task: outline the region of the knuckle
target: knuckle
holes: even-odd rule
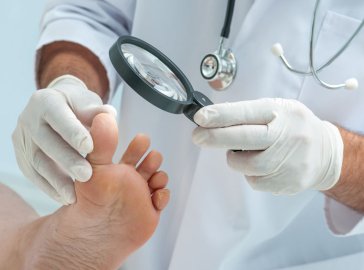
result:
[[[16,148],[19,146],[21,140],[20,139],[21,135],[21,131],[18,129],[20,129],[18,125],[13,132],[11,136],[13,144]]]
[[[45,116],[48,114],[55,113],[55,106],[57,103],[64,102],[66,103],[66,100],[59,95],[56,91],[49,90],[50,92],[42,98],[41,105],[43,109],[43,116]],[[46,91],[48,90],[43,90]]]
[[[39,90],[34,93],[31,97],[29,104],[30,110],[36,110],[43,116],[48,113],[53,112],[54,112],[54,107],[56,103],[60,102],[61,98],[61,96],[56,90],[50,89],[42,89],[44,90]],[[26,115],[25,118],[27,117]]]
[[[43,98],[47,90],[43,89],[45,90],[39,90],[35,92],[31,95],[30,102],[30,103],[34,103],[38,104]]]
[[[58,162],[62,164],[65,168],[71,168],[71,167],[76,165],[77,167],[77,164],[84,165],[83,159],[82,159],[78,156],[72,153],[71,155],[67,155],[66,151],[63,156],[65,157],[59,159]]]
[[[51,89],[42,89],[44,90],[39,90],[32,94],[31,98],[30,99],[30,103],[34,104],[35,105],[43,105],[41,106],[47,105],[45,104],[50,102],[48,101],[52,99],[56,96],[58,96],[57,92],[55,90]]]
[[[94,105],[102,106],[101,105],[103,104],[102,100],[100,96],[94,92],[89,90],[84,90],[80,92],[80,94],[84,100],[85,99],[89,101],[88,102]]]
[[[15,154],[17,162],[21,170],[24,172],[24,171],[25,166],[26,168],[25,163],[28,163],[26,159],[26,156],[23,150],[15,149]]]
[[[12,141],[15,152],[17,158],[20,157],[23,159],[26,159],[27,157],[27,153],[31,151],[31,144],[29,138],[26,138],[26,134],[23,129],[22,129],[19,127],[17,127],[13,133],[11,139],[12,137]]]
[[[32,162],[33,168],[37,171],[39,171],[41,164],[41,153],[39,149],[37,150],[33,153]]]
[[[79,145],[83,139],[87,138],[87,135],[83,132],[81,124],[74,121],[74,119],[68,119],[70,120],[65,119],[65,121],[69,121],[69,123],[68,128],[62,131],[64,134],[62,135],[66,135],[71,141],[74,145],[79,146]]]

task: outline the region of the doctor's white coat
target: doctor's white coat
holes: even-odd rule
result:
[[[331,269],[364,269],[364,240],[361,215],[331,200],[327,199],[320,192],[308,191],[295,196],[279,196],[253,191],[247,184],[243,176],[228,168],[223,150],[201,150],[192,144],[191,135],[194,125],[183,116],[168,114],[154,107],[145,101],[126,85],[124,86],[120,116],[120,152],[136,133],[142,132],[151,135],[153,146],[164,154],[164,168],[170,175],[171,201],[154,236],[146,245],[130,257],[122,268],[129,270],[196,270]],[[200,76],[199,67],[203,56],[216,50],[224,18],[227,0],[59,0],[49,2],[42,21],[42,32],[39,47],[57,40],[66,40],[79,43],[91,49],[100,59],[107,69],[111,90],[114,91],[121,82],[108,59],[108,50],[119,35],[132,34],[152,44],[166,54],[183,70],[196,90],[203,92],[215,103],[229,102],[267,97],[280,97],[300,100],[322,119],[330,121],[355,132],[364,133],[364,86],[354,92],[325,90],[310,77],[302,77],[289,72],[269,50],[274,42],[280,42],[285,49],[286,56],[294,67],[308,70],[308,55],[311,21],[315,0],[241,0],[236,3],[231,35],[227,45],[235,52],[238,63],[238,73],[232,86],[226,91],[214,92]],[[359,0],[323,0],[320,6],[315,38],[315,62],[318,66],[331,57],[353,33],[364,16],[364,2]],[[361,32],[343,54],[320,74],[323,79],[333,83],[341,83],[351,77],[356,77],[364,85],[364,32]]]

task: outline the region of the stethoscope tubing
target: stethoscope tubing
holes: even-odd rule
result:
[[[283,52],[280,56],[280,58],[285,67],[291,72],[305,76],[313,76],[318,83],[322,86],[329,89],[334,90],[343,88],[348,86],[346,83],[340,84],[330,84],[324,81],[319,77],[318,73],[331,64],[344,52],[353,40],[358,34],[364,26],[364,18],[351,36],[335,54],[326,62],[317,69],[314,66],[314,36],[316,24],[318,9],[320,2],[320,0],[316,0],[312,20],[310,37],[309,56],[309,67],[310,71],[304,71],[293,68],[283,54]]]

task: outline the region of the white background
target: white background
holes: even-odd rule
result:
[[[1,105],[0,114],[1,127],[0,132],[0,182],[1,182],[11,187],[30,203],[42,214],[47,213],[58,206],[23,177],[17,166],[11,140],[11,134],[15,127],[18,116],[25,106],[31,94],[35,91],[34,68],[35,49],[39,31],[39,24],[45,0],[30,1],[18,0],[2,1],[0,12],[0,31],[1,35],[0,52],[1,65],[0,72]]]

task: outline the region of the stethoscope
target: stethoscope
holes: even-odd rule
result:
[[[185,75],[174,62],[152,45],[142,40],[132,36],[121,36],[114,44],[111,48],[109,53],[110,59],[115,69],[127,84],[138,94],[150,103],[159,108],[167,112],[175,114],[183,114],[194,123],[194,114],[200,109],[213,103],[207,96],[200,92],[196,91]],[[203,60],[201,64],[201,75],[208,80],[211,87],[217,90],[225,89],[233,82],[237,69],[237,64],[234,56],[230,49],[225,49],[223,45],[224,41],[229,35],[235,0],[229,0],[225,21],[221,37],[219,48],[215,53],[207,55]],[[354,89],[358,87],[358,83],[355,78],[349,79],[344,84],[330,84],[325,82],[319,78],[317,73],[332,63],[348,46],[364,25],[364,20],[359,26],[354,33],[338,52],[323,65],[317,69],[314,68],[313,49],[313,36],[315,28],[317,11],[320,0],[316,0],[311,30],[310,45],[310,72],[302,71],[292,68],[283,54],[282,46],[278,43],[274,45],[272,51],[279,56],[285,66],[292,72],[307,76],[312,75],[323,86],[329,89],[337,89],[341,88]]]
[[[229,0],[228,2],[224,25],[221,33],[221,37],[219,47],[217,51],[211,54],[206,55],[203,59],[200,66],[200,71],[203,78],[206,79],[211,87],[216,90],[224,90],[232,84],[236,75],[238,66],[234,55],[231,49],[224,49],[224,41],[229,37],[230,29],[234,10],[235,0]],[[358,82],[356,78],[351,78],[340,84],[331,84],[326,82],[319,77],[318,73],[328,66],[339,56],[345,51],[353,39],[357,36],[364,24],[364,19],[360,24],[353,34],[339,50],[324,64],[317,69],[314,67],[313,42],[315,30],[318,7],[321,0],[316,0],[314,9],[310,36],[309,59],[309,65],[310,71],[303,71],[293,68],[285,57],[283,49],[280,43],[273,44],[272,53],[280,58],[285,67],[290,71],[305,76],[313,76],[320,85],[328,89],[334,90],[344,88],[352,90],[358,88]]]
[[[230,29],[234,11],[235,0],[229,0],[228,3],[223,27],[221,33],[220,41],[219,45],[218,50],[213,53],[206,55],[203,59],[200,66],[200,71],[203,78],[206,79],[211,87],[216,90],[223,90],[231,85],[235,77],[237,70],[237,64],[236,59],[231,49],[225,49],[224,44],[225,40],[229,38],[230,33]]]

